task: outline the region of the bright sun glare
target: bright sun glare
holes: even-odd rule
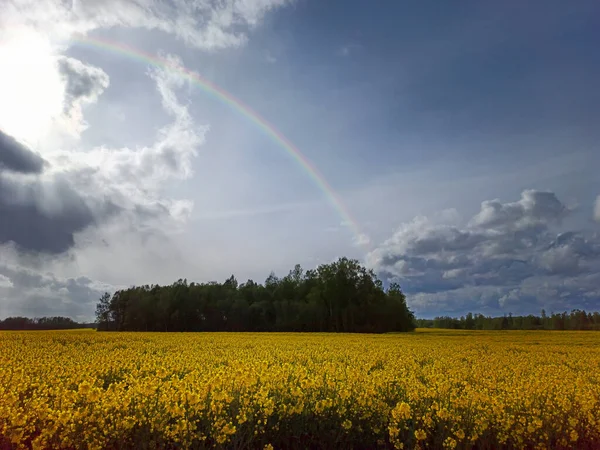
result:
[[[53,120],[61,114],[63,106],[64,86],[59,74],[55,58],[49,41],[34,33],[21,30],[17,32],[13,31],[0,34],[0,128],[6,133],[30,145],[36,145],[50,130]]]

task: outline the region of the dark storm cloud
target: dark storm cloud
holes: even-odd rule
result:
[[[21,173],[41,173],[45,163],[43,159],[38,155],[9,135],[0,130],[0,171],[4,170],[8,170]]]
[[[87,199],[75,189],[66,174],[48,176],[43,173],[45,163],[43,159],[10,136],[0,132],[0,244],[13,242],[21,249],[29,252],[62,253],[74,245],[74,233],[94,224],[99,220],[117,212],[118,208],[108,200]]]
[[[432,223],[423,218],[417,218],[411,223],[402,225],[392,237],[369,255],[370,262],[378,272],[388,279],[399,281],[408,294],[412,294],[413,305],[419,312],[436,311],[448,311],[454,308],[473,308],[484,305],[498,309],[511,308],[513,312],[524,310],[538,303],[563,304],[566,309],[591,302],[600,308],[600,294],[586,279],[600,270],[600,237],[598,233],[569,231],[558,233],[554,229],[570,211],[552,192],[525,190],[517,202],[503,203],[498,200],[483,201],[479,212],[463,228]]]
[[[16,178],[4,177],[0,173],[0,235],[0,243],[14,242],[19,248],[27,251],[57,254],[65,251],[74,245],[74,234],[118,211],[117,207],[108,201],[86,201],[71,185],[68,180],[54,177],[47,180],[24,180]]]

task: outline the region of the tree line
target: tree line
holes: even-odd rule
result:
[[[459,318],[444,316],[436,317],[432,319],[416,319],[416,327],[423,328],[462,329],[471,330],[600,330],[600,312],[586,312],[585,310],[573,309],[570,313],[566,312],[546,314],[545,310],[541,310],[541,315],[514,316],[510,314],[498,317],[493,317],[469,313]]]
[[[30,318],[18,316],[13,317],[8,317],[3,320],[0,320],[0,330],[52,330],[69,329],[88,328],[95,327],[95,324],[78,323],[70,318],[60,316],[36,318]]]
[[[373,272],[360,265],[358,261],[345,258],[341,258],[332,263],[319,265],[315,270],[303,270],[299,264],[281,279],[272,272],[262,285],[252,280],[240,284],[233,275],[223,282],[191,283],[181,279],[168,286],[151,285],[137,286],[115,292],[112,296],[106,292],[99,300],[96,310],[97,329],[101,331],[278,331],[301,332],[373,332],[412,331],[415,327],[415,316],[406,305],[406,298],[398,284],[391,284],[386,290]]]

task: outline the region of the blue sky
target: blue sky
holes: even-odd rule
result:
[[[181,277],[199,281],[222,280],[233,272],[240,279],[264,280],[271,270],[283,275],[298,262],[307,268],[344,256],[357,258],[375,270],[384,281],[400,281],[417,316],[458,315],[470,311],[496,314],[600,308],[600,218],[598,170],[600,56],[595,49],[600,37],[600,6],[594,1],[521,3],[360,2],[356,1],[270,0],[213,2],[208,0],[112,0],[101,3],[10,1],[0,14],[0,96],[10,99],[0,106],[0,213],[4,222],[0,229],[0,316],[60,314],[91,318],[97,297],[104,291],[141,283],[169,283]],[[76,33],[112,41],[168,58],[214,82],[271,122],[323,173],[364,233],[362,246],[323,193],[284,149],[244,116],[174,72],[150,66],[123,55],[73,41]],[[38,156],[47,163],[42,170],[30,161]]]

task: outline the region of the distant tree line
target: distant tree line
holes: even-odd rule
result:
[[[415,317],[407,306],[405,296],[398,284],[393,284],[386,290],[373,271],[362,267],[356,259],[340,258],[336,262],[320,265],[316,269],[304,271],[298,264],[284,278],[279,278],[272,272],[262,285],[251,280],[240,285],[233,275],[223,282],[191,283],[181,279],[169,286],[149,285],[133,287],[115,292],[112,296],[106,293],[99,300],[96,310],[97,330],[136,331],[263,331],[317,332],[371,332],[412,331],[415,326]]]
[[[70,318],[58,316],[54,317],[31,318],[16,316],[18,317],[9,317],[3,320],[0,320],[0,330],[45,330],[68,329],[88,328],[95,327],[95,324],[78,323]]]
[[[416,319],[416,326],[422,328],[433,328],[479,330],[600,330],[600,312],[586,312],[585,310],[573,309],[570,313],[564,312],[547,314],[543,309],[540,316],[531,315],[521,316],[514,316],[510,314],[499,317],[493,317],[469,313],[459,318],[454,318],[446,316],[435,317],[434,319]]]

